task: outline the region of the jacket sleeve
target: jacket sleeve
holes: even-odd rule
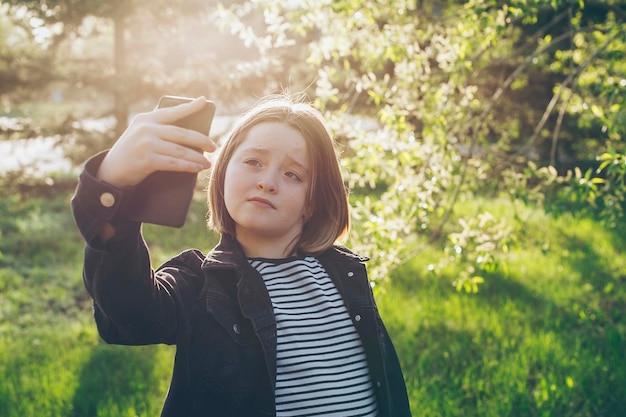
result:
[[[188,332],[188,316],[193,305],[199,279],[199,255],[192,251],[182,254],[169,263],[169,267],[155,272],[152,268],[148,249],[141,232],[141,224],[125,219],[118,215],[119,207],[132,190],[122,190],[97,179],[95,173],[105,154],[101,153],[90,159],[86,164],[71,202],[71,206],[76,224],[85,241],[83,276],[84,284],[94,303],[94,313],[100,336],[108,343],[139,345],[157,343],[176,343],[177,339]],[[99,233],[105,223],[111,224],[115,230],[115,235],[105,243],[99,241]]]
[[[383,335],[383,343],[385,351],[385,365],[390,383],[389,390],[390,403],[392,408],[392,415],[395,417],[411,417],[410,407],[406,385],[398,356],[386,328],[382,325]]]

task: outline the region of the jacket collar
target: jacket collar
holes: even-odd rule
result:
[[[202,264],[202,269],[212,269],[237,268],[246,258],[245,254],[241,246],[233,236],[228,234],[222,234],[218,243],[206,256]]]

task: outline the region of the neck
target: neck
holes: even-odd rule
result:
[[[281,239],[263,238],[265,239],[256,238],[252,239],[248,236],[242,236],[241,234],[237,234],[236,238],[248,258],[257,258],[280,259],[295,255],[294,240],[293,240],[287,242]]]

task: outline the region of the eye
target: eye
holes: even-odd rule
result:
[[[244,164],[256,167],[260,167],[261,165],[260,161],[259,161],[255,159],[248,159],[244,161]]]
[[[299,182],[303,180],[301,178],[297,173],[290,171],[289,171],[285,173],[286,176],[294,180]]]

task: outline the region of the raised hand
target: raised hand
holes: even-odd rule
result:
[[[102,162],[97,174],[97,178],[119,187],[131,187],[139,183],[154,171],[161,171],[198,172],[209,167],[210,163],[203,153],[216,151],[216,145],[206,136],[198,132],[173,125],[175,121],[201,110],[205,103],[205,97],[200,97],[191,102],[172,107],[157,109],[150,112],[138,114],[114,145]]]

